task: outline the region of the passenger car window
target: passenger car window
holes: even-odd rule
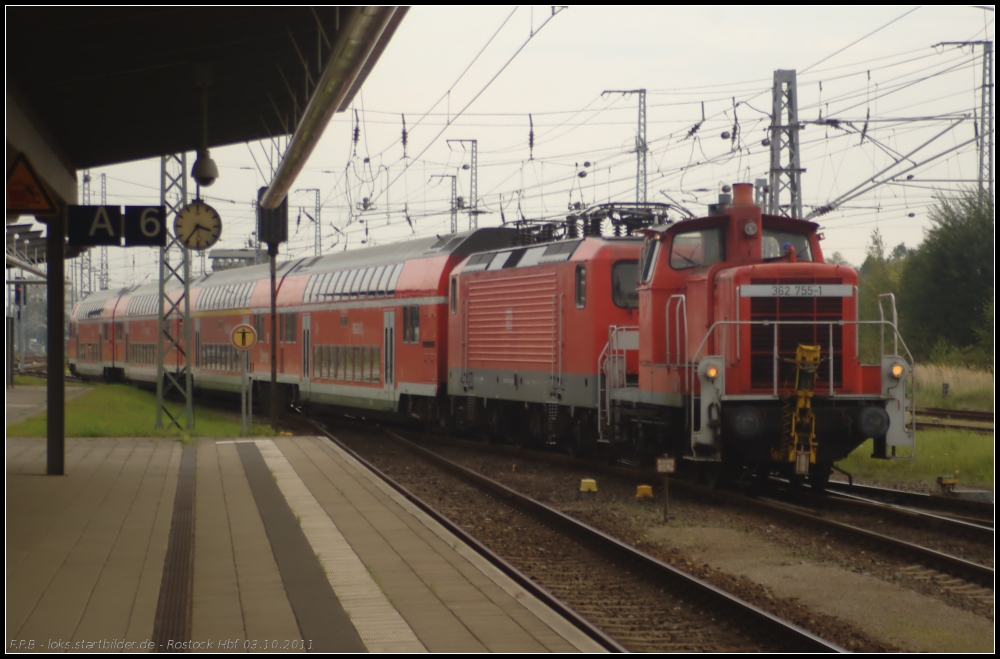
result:
[[[721,262],[725,260],[722,228],[712,228],[675,234],[671,243],[670,266],[675,269],[687,269]]]

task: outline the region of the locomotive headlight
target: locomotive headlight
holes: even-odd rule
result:
[[[697,369],[698,375],[704,384],[711,384],[717,387],[724,377],[722,357],[714,356],[710,356],[702,360]]]
[[[897,362],[892,365],[890,370],[891,374],[894,378],[899,379],[903,376],[905,372],[905,368],[902,364]]]

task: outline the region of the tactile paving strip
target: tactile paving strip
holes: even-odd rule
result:
[[[372,652],[426,652],[426,649],[400,614],[388,601],[368,572],[366,567],[272,440],[255,440],[257,447],[277,481],[278,486],[295,515],[300,519],[302,529],[325,569],[330,584],[366,646]]]
[[[196,446],[184,446],[182,453],[164,567],[154,621],[153,640],[159,651],[182,651],[170,648],[169,641],[187,641],[190,637],[192,605],[194,543],[194,507],[196,452]]]

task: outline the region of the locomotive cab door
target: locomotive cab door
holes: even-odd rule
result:
[[[310,315],[302,314],[302,339],[301,343],[302,349],[301,375],[300,382],[300,395],[303,400],[309,400],[311,391],[310,381],[311,373],[311,340]]]
[[[383,338],[382,381],[386,399],[391,409],[396,410],[395,356],[395,321],[396,309],[384,311],[384,325]]]

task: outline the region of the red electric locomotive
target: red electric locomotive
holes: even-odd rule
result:
[[[460,427],[483,426],[496,437],[557,443],[587,451],[597,440],[597,410],[602,381],[597,360],[607,340],[609,326],[635,324],[639,317],[636,287],[638,259],[642,243],[640,238],[604,238],[597,236],[510,248],[473,255],[452,273],[449,296],[448,390],[454,407],[454,422]],[[634,355],[631,364],[634,373],[639,364]]]

